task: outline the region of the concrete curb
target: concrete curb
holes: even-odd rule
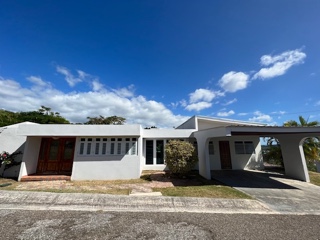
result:
[[[33,192],[23,191],[0,191],[0,209],[13,209],[36,210],[61,210],[65,211],[69,210],[80,211],[99,211],[128,212],[183,212],[206,213],[227,213],[232,214],[236,213],[247,214],[280,214],[272,210],[263,204],[255,200],[243,199],[224,199],[202,198],[165,197],[161,196],[126,196],[98,194],[64,193]]]

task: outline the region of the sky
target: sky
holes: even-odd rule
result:
[[[207,0],[111,0],[105,1],[43,0],[1,0],[0,15],[0,108],[15,112],[36,110],[43,106],[49,107],[73,123],[84,123],[89,117],[118,115],[126,118],[128,124],[171,128],[176,127],[194,115],[258,122],[270,125],[280,125],[289,120],[297,120],[300,114],[310,121],[320,120],[320,1],[316,0]]]

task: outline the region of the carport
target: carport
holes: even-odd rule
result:
[[[320,137],[320,127],[283,127],[261,126],[229,126],[223,127],[202,130],[194,133],[194,137],[197,139],[199,156],[199,174],[208,179],[211,179],[211,175],[208,151],[208,138],[221,137],[247,136],[270,137],[276,137],[280,142],[285,170],[285,174],[289,177],[307,182],[311,182],[310,181],[303,149],[303,143],[306,138],[313,137]]]

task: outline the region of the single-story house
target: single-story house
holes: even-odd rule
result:
[[[72,180],[94,180],[127,179],[139,178],[143,170],[161,170],[166,169],[164,147],[170,139],[178,139],[192,142],[198,151],[199,162],[196,167],[201,175],[207,179],[211,179],[211,170],[238,169],[263,169],[263,161],[260,141],[260,137],[270,136],[280,139],[286,174],[291,177],[309,182],[309,177],[302,148],[303,140],[307,137],[320,136],[320,127],[306,128],[271,127],[257,123],[225,119],[221,119],[199,116],[193,116],[175,129],[159,129],[155,128],[145,129],[138,125],[88,125],[18,124],[14,136],[25,139],[22,161],[18,178],[20,180],[25,176],[37,174],[42,175],[47,174],[70,175]],[[12,126],[9,126],[0,133],[0,150],[10,151],[2,146],[4,133]]]

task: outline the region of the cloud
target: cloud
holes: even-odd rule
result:
[[[234,92],[247,88],[249,80],[249,75],[246,74],[242,72],[237,72],[231,71],[221,76],[223,77],[219,80],[218,85],[222,88],[227,92]]]
[[[238,113],[238,116],[244,116],[248,115],[248,113]]]
[[[74,77],[74,76],[68,68],[61,66],[56,66],[56,71],[61,74],[64,75],[65,79],[69,85],[70,87],[74,87],[77,83],[82,82],[85,75],[85,73],[81,71],[77,70],[79,77]]]
[[[306,58],[306,54],[299,49],[288,51],[281,53],[282,54],[271,56],[273,55],[263,55],[260,60],[261,65],[266,67],[260,69],[255,75],[254,73],[253,79],[266,79],[275,77],[283,75],[293,66],[295,65],[302,64],[305,58]]]
[[[213,91],[206,89],[198,89],[194,92],[189,94],[190,98],[190,103],[195,103],[201,101],[210,102],[214,99],[216,95]]]
[[[220,91],[215,91],[207,89],[204,89],[200,88],[189,94],[189,104],[188,102],[184,100],[180,101],[181,106],[185,107],[186,110],[191,111],[195,110],[196,111],[200,111],[204,109],[209,108],[212,106],[212,100],[225,94]]]
[[[133,97],[134,95],[134,85],[130,85],[130,86],[123,88],[117,89],[113,89],[114,92],[121,97]]]
[[[36,86],[43,87],[48,86],[48,82],[47,84],[43,79],[42,81],[41,77],[34,76],[30,76],[26,78],[28,79],[27,80],[36,85]]]
[[[218,111],[217,116],[222,117],[227,117],[235,114],[236,113],[232,110],[231,110],[227,112],[219,112]]]
[[[106,116],[110,116],[115,115],[125,117],[128,124],[141,124],[144,126],[168,127],[169,128],[176,127],[181,124],[189,118],[189,116],[175,115],[160,102],[149,100],[140,95],[136,96],[133,93],[133,85],[120,89],[115,89],[109,90],[103,89],[103,91],[63,92],[52,87],[50,83],[47,87],[42,88],[41,91],[33,91],[32,87],[28,88],[22,87],[17,81],[9,79],[0,78],[0,107],[10,111],[33,111],[37,109],[42,105],[50,107],[53,111],[58,112],[64,117],[70,121],[76,123],[82,123],[86,121],[88,116],[92,117],[101,115]],[[37,78],[28,78],[32,81],[41,85],[40,77]]]
[[[236,98],[235,98],[231,100],[221,104],[224,106],[231,105],[232,104],[238,101],[237,100]]]
[[[271,123],[269,122],[273,121],[272,117],[266,114],[261,113],[260,111],[257,111],[253,113],[254,117],[250,118],[249,117],[249,121],[258,122],[266,122]]]
[[[203,102],[194,103],[190,104],[185,107],[186,110],[193,111],[191,110],[199,111],[204,109],[209,108],[213,105],[211,104],[213,103],[207,102],[201,101]]]

